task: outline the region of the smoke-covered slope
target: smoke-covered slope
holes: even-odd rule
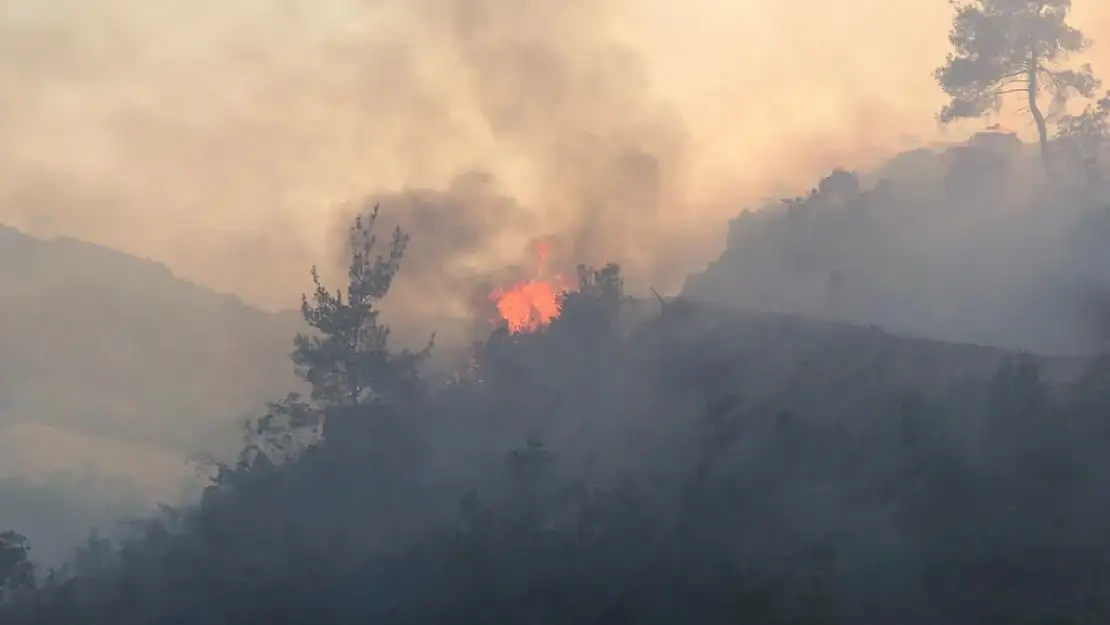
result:
[[[0,421],[0,479],[0,524],[27,527],[44,561],[56,561],[80,534],[114,516],[104,508],[114,502],[177,498],[182,479],[190,475],[189,454],[235,448],[238,423],[264,401],[291,389],[292,375],[286,357],[299,318],[256,311],[237,300],[177,279],[165,266],[71,239],[40,240],[8,228],[0,228]],[[64,509],[64,522],[47,518]]]
[[[290,371],[283,358],[298,320],[295,316],[270,314],[248,307],[234,297],[216,293],[175,278],[165,266],[71,239],[38,240],[7,228],[0,231],[0,282],[4,295],[0,303],[0,404],[7,421],[23,420],[78,429],[103,436],[188,450],[197,444],[205,428],[237,417],[277,391],[289,388]]]
[[[1035,362],[996,349],[899,338],[876,330],[783,315],[732,311],[678,300],[656,308],[620,298],[617,288],[572,293],[550,327],[530,335],[497,331],[475,354],[475,373],[446,386],[413,384],[415,360],[348,342],[342,348],[309,346],[320,374],[334,363],[373,359],[377,368],[346,368],[339,375],[353,387],[376,380],[377,401],[355,403],[325,375],[311,376],[326,408],[322,440],[289,456],[298,425],[270,423],[234,465],[225,466],[199,502],[150,520],[117,548],[101,548],[99,564],[28,590],[0,610],[12,623],[362,622],[453,623],[538,621],[557,623],[846,623],[1015,622],[1020,613],[1051,617],[1088,613],[1106,601],[1103,586],[1075,583],[1080,575],[1105,576],[1105,419],[1106,396],[1097,381],[1066,387],[1048,380],[1075,376],[1062,368],[1042,378]],[[375,330],[349,307],[327,302],[319,308],[333,337],[356,329]],[[639,323],[616,324],[625,311]]]
[[[1009,134],[989,132],[975,136],[968,144],[901,154],[865,175],[836,170],[807,195],[745,212],[731,222],[724,253],[703,272],[688,277],[683,294],[696,300],[880,326],[895,333],[1051,353],[1093,353],[1104,331],[1091,303],[1110,288],[1107,255],[1110,227],[1110,191],[1096,182],[1071,180],[1064,173],[1052,185],[1045,183],[1034,151]]]
[[[647,342],[660,352],[649,357],[667,359],[679,385],[695,388],[708,396],[733,395],[747,403],[768,408],[764,415],[770,419],[782,410],[832,423],[850,424],[862,415],[881,415],[896,411],[899,400],[911,396],[927,396],[977,411],[987,382],[1002,364],[1020,355],[1013,351],[993,347],[898,336],[875,326],[861,326],[788,314],[714,306],[681,299],[666,304],[667,312],[637,331],[653,337]],[[1062,387],[1077,379],[1089,359],[1081,357],[1040,357],[1042,377],[1051,386]],[[637,306],[647,310],[658,307],[646,302]]]

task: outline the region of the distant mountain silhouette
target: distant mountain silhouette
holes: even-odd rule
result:
[[[222,430],[263,401],[289,389],[293,378],[286,355],[300,320],[296,313],[272,314],[247,306],[234,296],[217,293],[175,277],[166,266],[74,239],[39,240],[8,227],[0,227],[0,421],[4,426],[19,422],[66,428],[116,440],[152,445],[188,454],[212,439],[211,430]]]
[[[166,266],[70,238],[41,240],[0,225],[0,526],[23,526],[37,543],[36,558],[56,563],[94,526],[108,524],[121,512],[135,513],[154,500],[175,499],[189,470],[185,459],[200,451],[234,451],[243,418],[259,411],[264,401],[282,396],[296,384],[287,355],[301,319],[296,312],[273,314],[252,308],[233,296],[217,293],[175,277]]]

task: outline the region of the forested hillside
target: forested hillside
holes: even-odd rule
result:
[[[0,622],[4,625],[348,625],[352,624],[765,625],[1075,625],[1110,623],[1110,188],[1110,100],[1090,65],[1075,60],[1092,42],[1068,23],[1071,1],[968,0],[954,3],[950,47],[933,76],[946,98],[937,121],[983,120],[1018,96],[1037,138],[1032,145],[995,125],[964,142],[898,155],[874,172],[833,171],[810,192],[737,217],[720,259],[688,281],[681,297],[630,298],[619,264],[577,267],[577,284],[546,274],[503,285],[419,258],[423,280],[482,292],[471,322],[496,321],[454,369],[429,330],[417,349],[399,349],[381,310],[409,258],[407,231],[378,232],[379,205],[367,203],[349,225],[344,283],[332,284],[313,266],[299,316],[269,315],[175,279],[165,268],[71,240],[42,241],[0,230],[0,404],[5,419],[0,457],[8,474],[49,473],[79,450],[93,455],[82,478],[0,479]],[[636,118],[602,71],[562,71],[605,58],[588,45],[564,68],[554,47],[500,45],[501,14],[480,3],[453,27],[483,31],[461,49],[521,73],[574,84],[567,92],[499,79],[480,121],[518,140],[536,123],[543,140],[512,143],[515,150],[559,153],[537,164],[572,167],[579,188],[561,196],[583,212],[649,202],[670,161],[632,124],[606,140],[605,123],[551,127],[546,104],[567,117],[589,116],[590,92],[605,91],[600,108]],[[164,459],[204,450],[205,483],[197,497],[143,510],[101,467],[130,462],[128,479],[155,478]],[[635,221],[597,214],[560,234],[599,245],[639,234]],[[40,535],[75,536],[81,518],[124,521],[89,536],[64,564]],[[429,209],[422,225],[443,246],[485,238]],[[461,216],[465,203],[448,203],[443,216]],[[606,193],[612,183],[636,193]]]
[[[1110,598],[1102,584],[1110,547],[1105,540],[1106,360],[1088,360],[1052,379],[1036,358],[987,349],[899,339],[877,331],[764,314],[736,314],[674,299],[630,326],[619,267],[581,268],[578,289],[562,298],[560,316],[535,331],[498,330],[475,351],[472,367],[447,384],[423,380],[419,368],[430,352],[394,351],[375,311],[400,266],[404,245],[397,238],[392,253],[376,258],[355,245],[349,284],[340,293],[321,287],[302,310],[313,332],[297,339],[293,358],[313,393],[280,401],[248,428],[239,461],[220,465],[199,504],[170,509],[136,524],[120,544],[93,537],[68,567],[34,575],[31,544],[19,533],[0,534],[4,585],[0,614],[6,623],[309,623],[396,622],[714,623],[908,623],[1065,622],[1062,618],[1106,619]]]
[[[252,309],[236,299],[177,279],[162,265],[71,239],[40,240],[8,228],[0,228],[0,459],[0,526],[23,526],[40,546],[39,557],[57,563],[95,526],[110,526],[122,511],[138,514],[156,500],[177,498],[183,476],[192,474],[185,461],[197,452],[233,451],[238,424],[264,401],[288,391],[294,379],[284,361],[299,322],[295,315],[276,315]]]
[[[1084,178],[1075,168],[1064,168],[1063,181],[1051,188],[1043,186],[1034,148],[1003,131],[984,131],[965,144],[899,154],[873,172],[833,171],[808,193],[745,212],[731,222],[723,254],[704,271],[689,277],[682,294],[702,301],[881,326],[895,333],[1058,354],[1089,354],[1102,348],[1106,327],[1093,305],[1110,291],[1110,186]]]
[[[1011,183],[1014,174],[991,155],[1031,155],[1007,136],[989,132],[965,147],[900,155],[869,175],[833,172],[809,195],[737,219],[721,260],[689,281],[683,297],[647,300],[624,297],[618,267],[584,271],[555,321],[531,334],[498,330],[474,349],[472,367],[444,380],[427,356],[390,349],[376,314],[404,252],[354,273],[341,301],[326,291],[311,294],[303,319],[265,313],[176,279],[164,267],[73,240],[42,241],[4,230],[2,244],[5,440],[0,524],[21,530],[2,539],[15,565],[60,562],[63,545],[98,523],[121,544],[94,537],[61,569],[40,565],[32,583],[9,571],[4,606],[14,623],[191,623],[214,619],[344,623],[389,613],[411,622],[521,619],[538,611],[559,622],[654,622],[697,613],[702,621],[891,618],[976,623],[1023,614],[1103,613],[1106,597],[1061,572],[1081,569],[1097,579],[1100,538],[1105,361],[1087,356],[1026,357],[1003,348],[897,335],[908,334],[1091,354],[1100,351],[1104,207],[1090,181],[1026,197],[1019,188],[997,215],[954,210],[990,163]],[[148,514],[110,470],[80,479],[66,463],[69,448],[100,454],[93,466],[129,466],[132,477],[150,477],[163,460],[234,444],[238,419],[307,382],[316,392],[278,402],[248,430],[239,463],[218,464],[205,498],[121,529],[111,519]],[[292,364],[286,358],[291,338],[306,322],[324,342],[301,338]],[[972,576],[986,589],[971,597],[959,585]],[[1011,268],[1016,253],[1032,264]]]

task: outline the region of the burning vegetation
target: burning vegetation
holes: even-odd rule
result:
[[[314,289],[300,310],[310,333],[296,336],[291,360],[310,393],[273,402],[246,428],[239,456],[213,465],[212,482],[199,500],[132,523],[118,546],[95,535],[75,554],[74,567],[37,575],[26,536],[0,531],[0,622],[10,625],[261,623],[276,625],[371,623],[615,625],[856,624],[1110,623],[1109,394],[1110,357],[1085,358],[1065,382],[1035,357],[981,347],[899,338],[873,327],[816,321],[818,315],[847,320],[867,297],[882,311],[902,300],[914,315],[938,305],[934,290],[907,288],[925,262],[916,245],[930,232],[891,199],[909,187],[864,189],[855,175],[838,170],[810,193],[732,229],[726,256],[672,302],[663,298],[631,324],[620,265],[578,266],[576,285],[551,270],[548,246],[539,243],[534,274],[500,289],[482,285],[476,324],[495,323],[453,384],[431,384],[424,364],[433,350],[397,350],[378,312],[405,255],[408,237],[398,228],[384,253],[372,231],[377,213],[353,222],[346,289],[327,289],[313,270]],[[936,76],[952,98],[941,121],[978,116],[1016,88],[1033,104],[1042,84],[1093,94],[1090,69],[1067,70],[1050,62],[1084,46],[1078,32],[1064,26],[1067,3],[972,0],[958,10],[952,40],[957,49]],[[1110,226],[1103,190],[1110,96],[1071,119],[1070,144],[1080,190],[1046,189],[1046,206],[1076,206],[1085,238],[1104,257]],[[965,175],[932,177],[906,197],[946,196],[940,207],[971,215],[1012,170],[1018,139],[988,133],[941,170]],[[946,278],[975,275],[985,247],[978,244],[966,263],[946,245]],[[1032,23],[1041,37],[1011,37],[1029,50],[1005,49],[994,34]],[[704,304],[713,297],[780,311],[739,314]],[[1043,117],[1032,105],[1045,164],[1051,152]],[[520,89],[544,112],[552,100],[542,89]],[[656,174],[655,160],[633,157],[628,169]],[[1001,326],[1003,307],[983,305],[990,327]],[[994,291],[999,279],[960,288]],[[426,219],[439,233],[456,233],[438,219]],[[899,223],[909,223],[905,240],[892,237]],[[1025,259],[1036,247],[1017,239]],[[960,292],[959,307],[977,300]]]
[[[549,258],[549,246],[543,241],[536,244],[537,264],[536,275],[532,278],[518,282],[510,287],[495,289],[489,296],[496,306],[499,317],[494,323],[505,322],[510,333],[514,334],[535,332],[549,325],[560,313],[563,299],[569,288],[566,280],[560,275],[549,275],[547,265]]]
[[[882,333],[775,316],[756,325],[734,324],[712,309],[665,311],[630,328],[617,327],[625,296],[619,266],[579,267],[576,289],[548,273],[546,247],[539,247],[536,276],[490,295],[504,322],[476,352],[480,372],[447,385],[425,385],[421,364],[430,351],[394,350],[376,311],[401,264],[407,238],[399,233],[384,254],[373,251],[372,218],[355,222],[349,282],[341,295],[319,284],[301,310],[313,334],[297,338],[292,359],[313,393],[276,402],[250,426],[239,458],[219,465],[201,501],[147,520],[116,550],[97,537],[77,554],[83,568],[33,579],[23,536],[0,534],[8,564],[0,620],[15,625],[106,623],[150,625],[209,622],[326,623],[383,622],[466,624],[536,622],[577,624],[752,623],[953,623],[1063,622],[1062,614],[1094,614],[1090,622],[1105,622],[1107,595],[1102,585],[1082,582],[1110,575],[1105,526],[1106,427],[1105,361],[1092,362],[1087,376],[1065,389],[1044,380],[1033,358],[989,357],[981,372],[938,379],[928,349],[951,354],[952,346],[905,341]]]

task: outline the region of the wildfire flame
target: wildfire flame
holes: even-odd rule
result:
[[[538,261],[537,277],[518,283],[507,289],[496,289],[489,296],[495,303],[500,317],[506,322],[511,333],[526,333],[535,332],[551,323],[561,313],[561,297],[567,290],[564,279],[560,276],[544,277],[548,251],[547,246],[541,242],[537,245]]]

